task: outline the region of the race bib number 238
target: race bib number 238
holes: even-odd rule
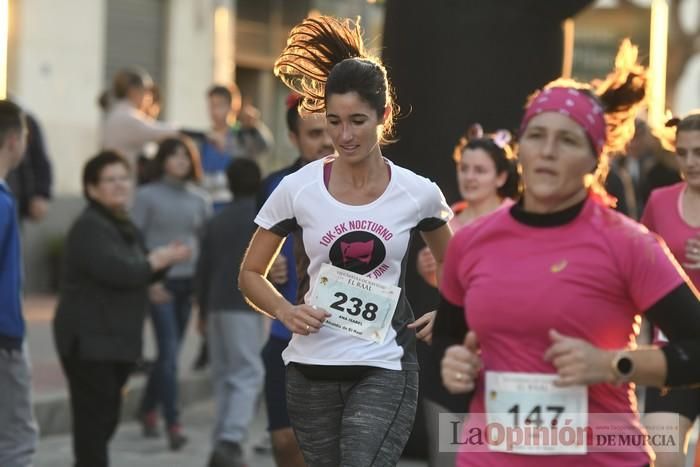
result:
[[[363,339],[381,343],[385,338],[402,290],[398,287],[376,281],[362,275],[338,268],[328,264],[323,264],[318,275],[310,300],[310,304],[326,311],[332,315],[325,320],[325,325],[330,326],[346,334]]]

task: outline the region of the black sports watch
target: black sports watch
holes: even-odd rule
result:
[[[635,369],[633,360],[630,357],[628,351],[619,351],[612,360],[612,367],[615,374],[617,383],[622,383],[630,381]]]

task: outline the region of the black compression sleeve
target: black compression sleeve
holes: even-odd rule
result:
[[[453,345],[462,343],[468,330],[463,307],[458,305],[454,305],[441,296],[440,304],[437,311],[433,331],[432,346],[432,350],[440,359],[448,347]]]
[[[669,343],[661,349],[664,353],[667,363],[667,373],[665,385],[671,387],[700,385],[700,299],[687,284],[681,284],[651,307],[646,313],[649,320],[660,328],[663,333],[668,337]]]
[[[453,305],[442,297],[438,308],[433,329],[433,338],[426,364],[421,363],[421,384],[426,383],[423,387],[425,397],[440,405],[443,409],[455,413],[467,413],[472,394],[449,394],[442,384],[441,369],[441,362],[445,352],[450,346],[462,343],[468,330],[464,310],[461,306]]]

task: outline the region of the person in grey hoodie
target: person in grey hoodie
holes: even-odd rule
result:
[[[157,359],[149,374],[147,386],[140,407],[140,415],[144,436],[149,437],[158,436],[158,423],[157,408],[161,406],[167,429],[169,445],[172,450],[180,449],[187,439],[182,433],[177,408],[177,356],[189,319],[192,301],[192,282],[197,255],[198,239],[201,229],[211,212],[211,203],[207,195],[192,183],[200,178],[201,169],[196,148],[186,137],[164,139],[153,161],[153,182],[142,186],[137,192],[132,211],[133,221],[143,233],[146,246],[150,249],[175,241],[181,242],[193,248],[191,261],[181,263],[170,269],[165,280],[150,287],[151,318],[155,332],[158,351]]]

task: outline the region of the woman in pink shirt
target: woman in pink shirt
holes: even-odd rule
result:
[[[653,191],[642,215],[641,222],[651,230],[663,238],[671,252],[682,266],[696,289],[700,287],[700,113],[693,113],[680,120],[675,119],[671,122],[676,126],[676,151],[678,164],[684,181],[667,187],[659,188]],[[657,388],[648,388],[646,393],[644,421],[651,435],[660,427],[669,425],[680,418],[680,432],[683,437],[680,447],[672,452],[657,452],[656,467],[672,467],[685,465],[686,440],[694,421],[700,413],[700,389],[683,389],[673,390],[663,395]],[[662,344],[668,340],[656,329],[655,341]]]
[[[489,214],[502,207],[510,206],[519,193],[520,181],[514,154],[510,145],[511,135],[507,130],[501,130],[493,134],[485,135],[480,124],[474,124],[458,142],[454,149],[453,158],[456,164],[457,183],[462,200],[451,206],[455,216],[449,222],[451,230],[455,232],[479,218]],[[429,467],[454,466],[455,454],[440,450],[437,429],[440,412],[463,412],[466,405],[463,400],[445,396],[440,380],[439,359],[422,366],[420,383],[424,394],[423,405],[428,441]],[[428,284],[437,287],[437,263],[429,249],[425,247],[419,252],[417,260],[417,271]],[[413,326],[419,326],[425,322],[426,326],[417,333],[422,336],[432,331],[431,320],[436,312],[432,311],[418,318]]]
[[[453,233],[482,216],[490,213],[503,206],[509,206],[518,195],[519,187],[519,176],[512,148],[510,146],[511,135],[507,130],[501,130],[492,135],[484,135],[482,127],[478,124],[473,124],[466,135],[460,139],[454,150],[458,188],[463,200],[451,206],[455,215],[449,223]],[[437,287],[437,263],[427,247],[418,252],[417,269],[422,278],[433,287]]]
[[[443,384],[454,394],[473,392],[468,418],[462,426],[443,426],[445,448],[459,449],[457,466],[619,466],[640,467],[649,464],[653,455],[638,417],[633,383],[662,387],[676,387],[700,382],[700,300],[659,239],[637,223],[611,209],[602,182],[608,169],[608,155],[619,151],[631,134],[634,116],[644,97],[645,70],[636,63],[636,48],[624,42],[613,73],[593,86],[559,79],[530,97],[521,125],[518,154],[525,188],[521,202],[478,220],[457,232],[448,246],[440,285],[441,301],[433,335],[433,347],[446,350],[441,365]],[[642,312],[671,338],[669,345],[638,350],[635,343]]]

